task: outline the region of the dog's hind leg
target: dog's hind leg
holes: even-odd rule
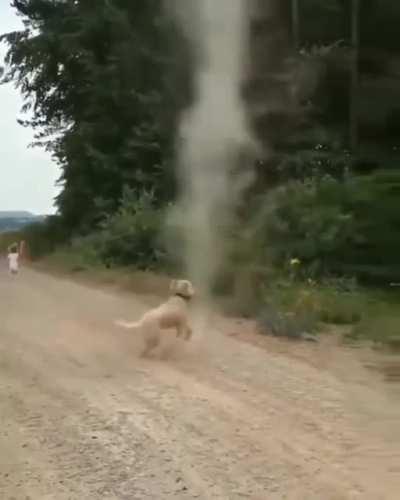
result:
[[[154,350],[160,343],[160,341],[161,333],[158,327],[154,326],[149,326],[148,324],[144,339],[145,341],[145,345],[143,350],[140,355],[140,357],[147,357],[153,349]]]

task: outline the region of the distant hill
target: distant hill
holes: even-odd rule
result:
[[[26,211],[0,211],[0,233],[4,232],[13,231],[17,231],[27,225],[31,224],[35,222],[40,222],[44,220],[47,216],[40,215],[38,216]]]
[[[35,215],[30,212],[26,211],[1,211],[0,209],[0,219],[3,218],[24,218],[35,217]]]

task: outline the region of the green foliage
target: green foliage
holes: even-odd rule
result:
[[[350,342],[356,342],[364,340],[368,340],[374,342],[375,344],[388,347],[398,351],[400,347],[400,315],[398,312],[398,303],[396,311],[395,307],[391,309],[382,307],[380,312],[375,310],[373,314],[366,314],[364,319],[355,325],[351,331],[346,337],[346,340]]]
[[[365,281],[382,282],[400,279],[400,269],[398,257],[400,250],[400,214],[398,210],[398,198],[400,190],[400,175],[395,172],[382,171],[368,176],[351,177],[340,181],[328,176],[317,178],[302,182],[291,182],[274,190],[260,200],[252,238],[257,241],[259,250],[258,260],[266,265],[275,265],[282,269],[286,268],[291,258],[296,257],[302,262],[299,272],[303,277],[330,276],[356,276]]]
[[[64,248],[60,259],[70,264],[76,271],[96,267],[105,267],[110,268],[120,266],[133,266],[137,269],[152,269],[160,266],[165,254],[159,238],[163,213],[155,204],[154,195],[150,192],[144,192],[139,195],[126,187],[119,209],[114,214],[106,217],[97,230],[88,235],[73,238],[69,246]],[[64,256],[68,252],[74,257],[70,260]]]
[[[400,49],[397,34],[399,3],[392,0],[362,2],[360,17],[361,39],[360,60],[349,64],[351,3],[340,0],[305,0],[300,3],[301,50],[291,58],[280,22],[270,24],[261,19],[252,21],[248,86],[243,93],[254,131],[269,155],[258,163],[257,200],[250,192],[247,212],[234,232],[226,235],[227,260],[214,287],[236,296],[236,307],[251,313],[259,306],[261,283],[272,281],[276,272],[290,277],[293,291],[300,280],[354,275],[363,282],[384,283],[400,280],[400,225],[398,205],[400,182],[398,171],[399,103],[396,50]],[[2,81],[16,85],[24,100],[22,125],[33,128],[36,145],[44,146],[61,166],[61,193],[57,200],[59,215],[25,229],[20,236],[27,239],[34,259],[52,251],[61,245],[78,256],[76,267],[89,264],[130,265],[145,268],[167,265],[180,268],[183,249],[180,214],[162,228],[165,212],[175,194],[175,179],[172,171],[177,117],[192,97],[193,66],[189,44],[167,16],[162,0],[97,0],[95,10],[90,0],[12,0],[12,5],[24,22],[24,29],[0,36],[8,47]],[[325,321],[347,323],[359,319],[356,295],[335,285],[319,285],[318,289],[301,293],[296,306]],[[348,153],[349,105],[357,97],[360,147]],[[353,160],[365,156],[375,169],[389,155],[395,169],[351,177],[350,170],[360,172],[367,164]],[[357,96],[349,89],[351,67],[362,75]],[[302,263],[296,270],[288,264],[293,257]],[[376,36],[376,18],[385,30]],[[243,220],[250,221],[248,230],[243,230]]]
[[[359,287],[354,280],[342,279],[331,279],[318,282],[291,281],[286,278],[281,278],[271,282],[264,289],[264,303],[257,317],[258,323],[262,333],[291,338],[302,338],[304,333],[317,333],[327,331],[323,324],[329,324],[337,326],[346,326],[346,329],[332,330],[343,332],[345,340],[351,342],[367,341],[372,342],[376,345],[396,349],[400,348],[400,316],[399,312],[400,296],[396,290],[381,291]]]
[[[133,265],[138,269],[146,269],[159,267],[166,257],[166,252],[160,236],[164,213],[157,205],[153,193],[145,191],[139,194],[126,187],[118,210],[112,215],[107,216],[94,232],[84,236],[66,237],[62,219],[58,216],[48,217],[45,222],[29,225],[21,232],[1,235],[0,243],[2,247],[9,241],[26,239],[31,257],[35,259],[48,255],[57,249],[62,255],[62,260],[69,263],[75,269],[97,266],[105,266],[109,267]],[[74,256],[70,260],[64,257],[69,251]]]
[[[299,338],[305,334],[317,332],[321,323],[340,325],[350,325],[357,324],[364,316],[368,309],[369,302],[362,290],[358,288],[353,280],[324,280],[318,283],[310,279],[306,282],[281,278],[270,283],[263,289],[264,303],[258,318],[259,323],[265,332],[278,336],[283,336],[295,338]]]
[[[361,340],[371,341],[378,345],[385,346],[396,349],[400,348],[400,310],[399,306],[400,302],[400,294],[396,288],[392,288],[387,291],[377,290],[360,290],[360,294],[363,298],[362,316],[361,321],[355,323],[350,332],[346,335],[346,339],[351,342],[357,342]]]
[[[164,252],[159,243],[159,236],[163,219],[163,212],[156,205],[154,194],[150,192],[144,192],[139,195],[130,190],[125,190],[121,205],[115,214],[111,215],[102,223],[100,232],[96,234],[94,240],[89,240],[95,247],[101,260],[109,266],[134,264],[138,269],[148,269],[159,265],[164,256]]]
[[[10,245],[21,240],[21,235],[19,231],[8,231],[10,232],[6,232],[0,233],[0,254],[6,254],[8,249]]]
[[[25,30],[2,35],[9,48],[3,82],[13,82],[21,92],[25,100],[23,111],[32,113],[32,118],[20,122],[34,129],[37,145],[45,146],[62,167],[61,182],[63,189],[57,201],[66,231],[89,233],[104,216],[104,206],[110,214],[117,208],[122,195],[123,186],[154,191],[159,204],[170,198],[173,190],[173,182],[169,169],[174,131],[168,84],[169,69],[173,63],[169,41],[172,36],[167,29],[168,21],[163,14],[162,2],[158,0],[139,1],[99,0],[93,10],[93,3],[88,1],[14,0],[13,5],[24,21]]]
[[[352,214],[346,210],[343,200],[346,196],[346,189],[343,184],[331,177],[326,176],[320,179],[315,178],[303,182],[295,181],[280,187],[269,193],[259,201],[260,209],[255,220],[253,238],[258,241],[261,254],[259,258],[266,263],[270,263],[284,269],[293,257],[300,259],[302,266],[307,272],[307,276],[317,275],[330,270],[332,261],[336,261],[338,254],[347,243],[354,233],[354,223]]]
[[[356,285],[354,280],[333,279],[325,280],[317,287],[313,288],[317,304],[317,309],[319,320],[326,323],[340,325],[348,325],[358,323],[362,318],[367,308],[367,304],[365,298]]]
[[[67,239],[64,228],[62,224],[59,216],[50,216],[39,222],[35,222],[27,225],[18,231],[0,234],[0,251],[5,251],[8,245],[13,242],[19,242],[24,239],[28,244],[29,257],[34,260],[42,257],[54,251],[57,246],[64,243]]]
[[[400,185],[400,172],[380,170],[372,175],[354,178],[350,183],[351,197],[346,205],[353,214],[356,231],[352,239],[352,244],[342,250],[343,264],[337,266],[338,272],[356,275],[368,282],[382,283],[396,282],[400,281],[400,214],[399,207]]]
[[[54,251],[49,254],[46,254],[40,261],[39,266],[43,263],[46,269],[47,269],[69,273],[80,273],[86,271],[93,271],[97,273],[107,270],[104,264],[99,259],[96,247],[94,246],[92,237],[88,237],[90,241],[85,238],[75,240],[71,243],[58,246]]]
[[[263,334],[269,334],[278,337],[285,337],[291,339],[300,339],[317,331],[317,321],[315,315],[309,312],[296,313],[284,312],[274,306],[265,305],[262,309],[257,319],[259,328]]]

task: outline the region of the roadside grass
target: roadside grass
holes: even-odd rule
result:
[[[400,290],[395,288],[386,290],[365,288],[358,286],[350,280],[331,280],[320,283],[275,278],[264,286],[260,295],[250,296],[247,292],[238,298],[227,295],[218,297],[216,301],[223,305],[222,309],[229,315],[257,318],[261,333],[295,339],[307,335],[318,336],[334,331],[343,331],[343,341],[349,343],[370,343],[377,347],[400,350]],[[108,267],[98,261],[93,253],[83,248],[63,247],[34,263],[34,267],[59,275],[69,276],[79,281],[111,286],[124,291],[155,296],[163,296],[168,293],[169,277],[166,273],[155,271],[140,271],[132,267]],[[338,327],[332,329],[331,324]]]
[[[322,334],[333,330],[326,325],[335,325],[340,330],[347,332],[343,335],[343,341],[351,343],[369,342],[375,346],[400,350],[400,294],[398,290],[383,290],[369,289],[352,285],[348,286],[344,283],[329,282],[320,284],[312,284],[281,281],[269,286],[264,291],[263,295],[264,299],[260,310],[258,319],[262,332],[293,338],[298,338],[304,334]],[[347,326],[344,330],[338,326]]]
[[[33,263],[34,268],[48,272],[55,275],[68,276],[77,281],[114,287],[119,290],[129,292],[147,295],[160,296],[164,295],[168,292],[169,282],[169,277],[166,275],[149,271],[141,271],[132,266],[120,267],[121,266],[109,267],[95,260],[91,259],[82,252],[73,250],[69,247],[63,248],[62,247],[53,253]]]

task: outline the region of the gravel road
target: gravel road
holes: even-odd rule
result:
[[[227,336],[222,322],[213,323],[189,345],[166,336],[164,359],[137,359],[138,339],[113,327],[113,318],[137,318],[146,308],[146,297],[96,289],[26,269],[17,277],[8,276],[4,269],[0,269],[0,500],[140,500],[199,499],[222,500],[348,500],[397,500],[400,496],[400,432],[398,407],[366,380],[346,382],[329,370],[322,370],[282,354],[270,352]]]

